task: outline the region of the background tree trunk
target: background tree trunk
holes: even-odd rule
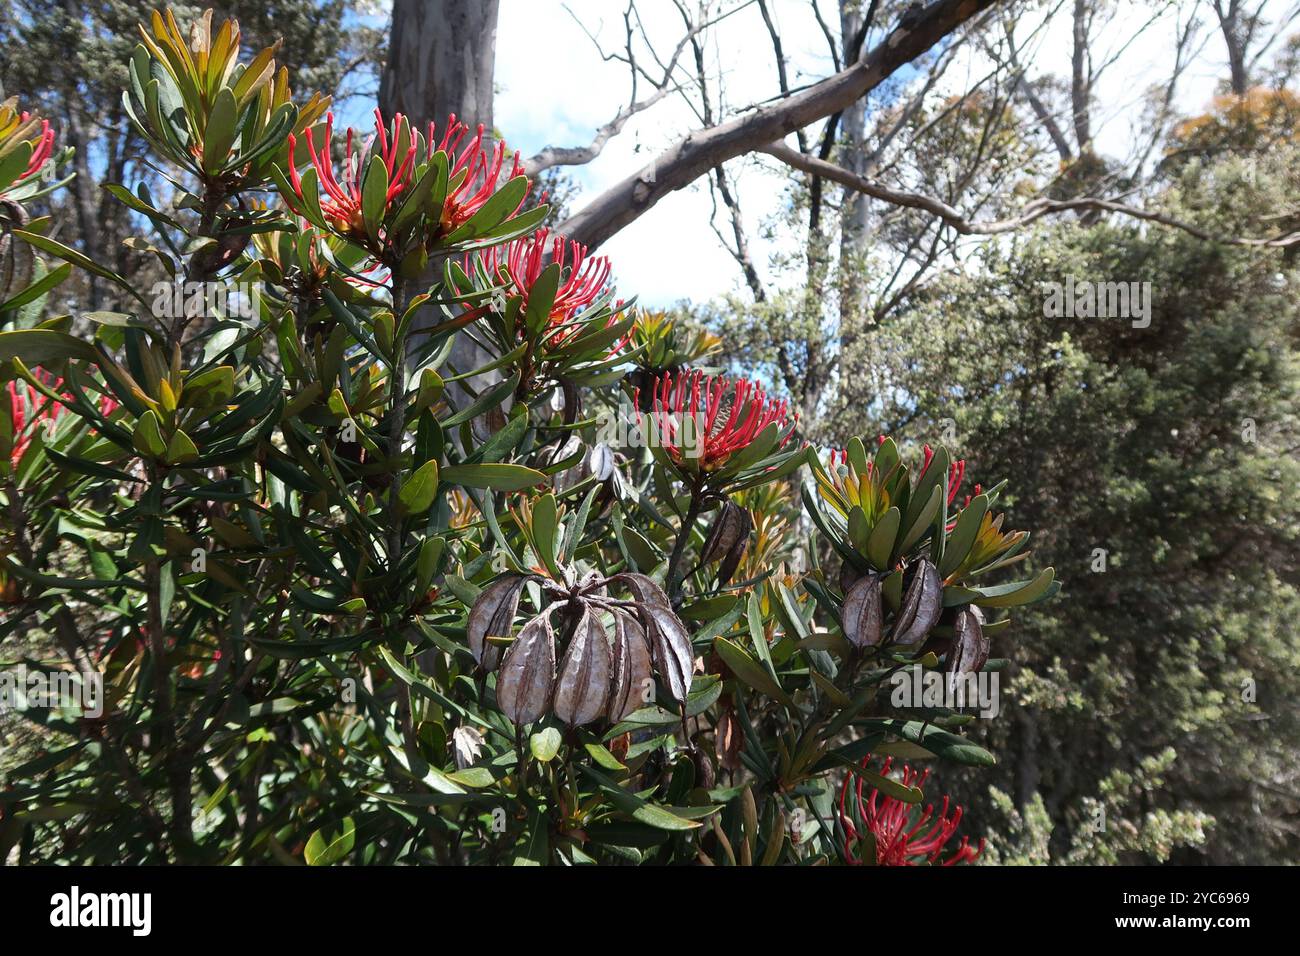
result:
[[[495,51],[499,0],[394,0],[388,58],[383,71],[379,95],[380,107],[386,117],[402,111],[417,128],[434,121],[441,132],[450,114],[473,128],[481,123],[486,128],[485,147],[490,148],[493,120]],[[490,358],[466,335],[458,335],[449,362],[462,372],[485,364]],[[442,268],[441,260],[431,262],[426,275],[410,283],[406,300],[435,281]],[[415,321],[412,346],[421,342],[419,331],[435,321],[429,314]],[[457,385],[451,392],[456,401],[465,401],[465,391]],[[483,386],[478,375],[468,383],[476,391]]]
[[[385,116],[400,111],[420,126],[434,120],[440,128],[451,113],[472,127],[480,122],[491,131],[493,118],[495,50],[499,0],[394,0],[389,55],[382,74],[379,101]]]

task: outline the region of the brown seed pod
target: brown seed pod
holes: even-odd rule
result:
[[[882,588],[880,578],[872,573],[861,577],[847,592],[841,610],[841,625],[844,636],[852,646],[859,648],[877,645],[882,641],[883,632]]]
[[[643,691],[652,676],[650,652],[644,629],[638,621],[618,611],[614,617],[613,678],[607,719],[612,723],[617,723],[645,703]]]
[[[839,580],[841,591],[846,594],[862,577],[862,573],[848,561],[841,561]]]
[[[911,645],[923,640],[938,621],[942,611],[943,589],[938,570],[932,562],[923,558],[919,562],[911,582],[905,594],[900,611],[893,630],[893,639],[896,644]]]
[[[954,623],[954,634],[951,648],[948,653],[947,670],[952,673],[959,674],[978,672],[988,660],[990,649],[990,641],[983,631],[983,615],[977,606],[970,605],[959,612]]]
[[[516,640],[509,648],[502,663],[496,689],[497,702],[502,712],[516,724],[524,724],[535,720],[544,715],[550,706],[555,679],[554,635],[547,611],[527,623]]]
[[[665,682],[670,696],[680,703],[684,703],[690,688],[694,661],[694,656],[689,635],[679,618],[666,606],[646,603],[639,606],[648,637],[656,671]]]
[[[608,637],[597,612],[587,607],[577,623],[564,657],[557,680],[553,708],[554,714],[572,727],[589,723],[605,713],[610,691],[612,665]]]
[[[706,790],[714,788],[716,782],[716,771],[714,765],[703,748],[694,748],[692,754],[692,761],[695,773],[695,786]]]
[[[491,671],[495,669],[500,658],[500,648],[486,640],[490,636],[504,637],[510,634],[522,591],[528,577],[510,574],[497,579],[485,588],[474,602],[467,620],[467,635],[470,652],[483,671]]]
[[[726,556],[740,543],[746,541],[753,528],[753,523],[749,511],[728,499],[723,504],[712,524],[701,554],[701,564],[708,564],[719,560]]]
[[[718,585],[726,585],[732,578],[744,557],[749,545],[749,536],[746,535],[738,539],[719,565],[718,574]]]
[[[740,752],[743,745],[743,735],[739,720],[733,707],[728,707],[722,712],[715,729],[715,752],[720,766],[734,772],[741,768]]]
[[[668,597],[661,586],[646,575],[634,572],[623,572],[610,579],[624,585],[633,595],[637,602],[648,605],[653,604],[668,608],[672,607]]]

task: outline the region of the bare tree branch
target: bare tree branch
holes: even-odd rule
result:
[[[702,18],[694,25],[687,19],[687,29],[666,61],[660,60],[646,36],[634,3],[630,3],[624,14],[625,44],[623,53],[606,53],[597,39],[576,15],[570,14],[591,40],[603,60],[627,63],[631,74],[632,94],[628,105],[621,108],[609,122],[598,128],[591,142],[585,146],[565,147],[547,146],[524,162],[524,174],[531,176],[557,165],[585,165],[598,157],[609,140],[620,133],[630,118],[648,109],[670,94],[681,89],[672,79],[683,53],[705,31],[748,6],[756,0],[746,0],[712,18]],[[661,77],[654,77],[638,63],[634,50],[634,33],[632,22],[635,17],[643,41],[662,71]],[[655,87],[655,92],[640,100],[636,99],[638,77]]]
[[[779,141],[768,145],[760,150],[796,169],[834,181],[879,200],[900,206],[922,210],[940,218],[955,231],[964,235],[993,235],[1015,231],[1045,216],[1071,211],[1088,210],[1112,212],[1182,230],[1200,239],[1228,245],[1273,248],[1286,248],[1300,243],[1300,231],[1270,237],[1238,237],[1217,235],[1200,227],[1160,213],[1141,209],[1110,199],[1083,197],[1066,200],[1036,199],[1026,204],[1018,215],[998,220],[971,221],[958,210],[939,199],[904,190],[898,190],[856,175],[838,166],[801,153]]]
[[[633,116],[649,108],[674,91],[676,87],[664,86],[648,97],[620,109],[612,120],[598,128],[591,142],[587,146],[571,147],[547,146],[523,162],[525,175],[531,176],[558,165],[583,165],[591,162],[600,155],[608,141],[621,132],[628,120]]]
[[[765,0],[759,0],[759,8],[772,44],[777,69],[779,88],[783,96],[788,96],[790,92],[786,63],[781,36],[775,25]],[[807,152],[806,133],[801,129],[796,132],[797,140],[801,151]],[[835,59],[837,72],[839,68],[838,55]],[[816,10],[816,5],[814,0],[814,10]]]
[[[647,169],[634,174],[607,190],[560,226],[558,230],[594,248],[645,213],[668,194],[686,186],[726,160],[763,147],[797,130],[847,107],[971,19],[994,5],[998,0],[939,0],[911,15],[865,56],[836,74],[801,91],[723,123],[689,134],[660,155]]]

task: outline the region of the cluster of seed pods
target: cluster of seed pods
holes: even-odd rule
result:
[[[882,601],[882,575],[871,573],[861,576],[847,588],[841,610],[842,631],[847,641],[855,648],[877,647],[888,637],[890,644],[913,647],[927,639],[943,613],[943,585],[938,570],[928,558],[922,558],[911,568],[910,579],[897,614],[887,634],[884,624],[884,611]],[[969,604],[958,612],[954,621],[952,644],[948,652],[948,670],[959,673],[978,671],[989,658],[990,642],[983,632],[983,616],[978,607]]]
[[[506,574],[483,590],[470,610],[467,628],[469,648],[483,673],[497,671],[496,698],[502,712],[520,726],[552,713],[571,727],[591,723],[603,718],[614,724],[651,699],[656,674],[670,697],[681,705],[689,692],[694,657],[689,634],[661,587],[645,575],[628,572],[606,577],[591,573],[569,588],[534,575]],[[524,625],[504,653],[492,639],[510,636],[524,588],[529,581],[537,581],[551,601]],[[568,642],[557,670],[555,617]],[[621,599],[609,596],[611,586],[624,590],[629,597]]]

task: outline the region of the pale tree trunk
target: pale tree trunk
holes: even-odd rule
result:
[[[480,122],[490,130],[493,122],[495,48],[499,0],[394,0],[389,55],[383,73],[379,95],[380,105],[386,116],[399,111],[421,126],[432,120],[441,128],[449,113],[473,127]]]
[[[1092,76],[1089,64],[1089,44],[1088,25],[1092,15],[1091,4],[1086,0],[1076,0],[1073,13],[1072,33],[1073,37],[1071,94],[1073,123],[1078,151],[1082,155],[1091,152],[1091,132],[1090,109]]]
[[[866,196],[857,191],[845,190],[842,208],[840,254],[841,264],[839,297],[841,334],[851,338],[861,331],[860,327],[864,319],[864,301],[859,280],[862,258],[866,246],[869,208]],[[838,164],[858,175],[866,175],[865,131],[866,127],[867,101],[865,95],[845,109],[841,121],[841,143]],[[860,0],[840,0],[841,41],[845,64],[855,56],[854,39],[862,26],[864,16]]]
[[[482,123],[487,131],[486,149],[493,125],[494,77],[498,0],[394,0],[388,59],[383,72],[379,96],[380,106],[386,117],[402,111],[417,128],[436,122],[439,137],[450,114],[472,128]],[[449,361],[460,373],[485,364],[489,357],[465,335],[458,336]],[[432,262],[425,275],[411,283],[404,300],[429,287],[441,273],[441,262]],[[413,344],[420,342],[419,330],[433,323],[433,314],[418,317],[414,325]],[[462,389],[454,388],[451,395],[461,402],[467,397]],[[478,389],[482,384],[471,379],[471,387]]]

